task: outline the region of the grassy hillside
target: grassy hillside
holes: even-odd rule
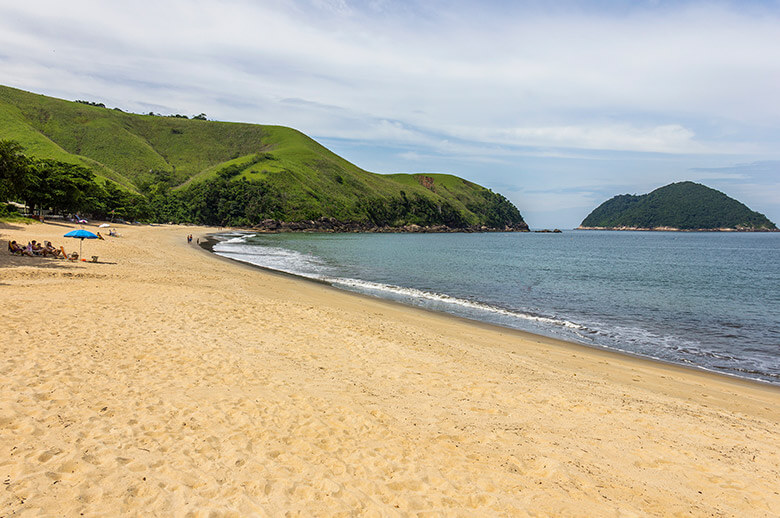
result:
[[[662,187],[644,195],[623,195],[615,196],[598,207],[582,222],[581,227],[613,228],[618,227],[641,228],[653,228],[666,227],[686,230],[697,229],[716,229],[723,228],[753,230],[775,230],[776,226],[762,214],[751,210],[743,204],[714,189],[692,182],[679,182]]]
[[[169,188],[181,190],[222,177],[234,181],[261,182],[280,198],[277,213],[291,220],[331,217],[343,220],[365,220],[373,209],[371,203],[395,204],[393,208],[375,216],[391,225],[415,222],[402,215],[418,206],[427,211],[457,210],[460,221],[470,225],[499,226],[522,223],[522,217],[508,201],[480,186],[450,175],[380,175],[365,171],[338,156],[305,135],[291,128],[125,113],[120,110],[61,100],[0,86],[0,138],[20,142],[28,155],[88,166],[100,178],[109,179],[131,191],[145,193],[163,177]]]
[[[264,126],[212,122],[169,117],[129,114],[121,111],[61,100],[0,86],[0,138],[16,140],[21,143],[29,154],[39,157],[85,164],[100,164],[106,176],[138,190],[147,178],[150,170],[170,171],[182,182],[207,168],[238,157],[258,152],[263,148]]]

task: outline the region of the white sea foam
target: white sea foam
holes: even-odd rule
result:
[[[228,245],[240,243],[245,243],[246,241],[246,236],[244,235],[238,235],[236,236],[231,238],[223,242]]]
[[[234,238],[217,243],[213,249],[216,254],[222,256],[270,269],[314,279],[320,280],[323,274],[327,269],[327,265],[318,258],[312,255],[303,254],[299,252],[278,247],[260,246],[247,244],[245,238]]]
[[[433,304],[438,309],[475,318],[484,319],[478,315],[498,317],[503,325],[530,329],[519,322],[538,325],[538,330],[550,330],[559,329],[568,331],[570,338],[589,344],[620,350],[619,344],[632,343],[638,349],[644,349],[641,354],[662,360],[673,358],[675,354],[662,354],[677,351],[697,356],[694,343],[676,337],[660,336],[641,327],[608,325],[596,322],[589,322],[585,325],[569,320],[503,308],[482,302],[455,297],[447,294],[359,279],[329,275],[329,269],[318,257],[279,247],[246,244],[246,236],[236,236],[215,245],[214,251],[220,255],[266,268],[320,281],[349,290],[390,298],[425,307]],[[654,350],[647,349],[641,344],[654,344]]]
[[[446,294],[358,279],[327,275],[329,269],[318,257],[283,248],[266,246],[245,245],[245,237],[234,237],[214,245],[214,251],[219,255],[263,267],[312,279],[326,282],[335,286],[379,296],[390,296],[414,304],[425,306],[425,301],[432,302],[457,309],[474,311],[498,315],[503,317],[570,329],[579,335],[579,331],[589,331],[586,327],[568,320],[509,310],[480,302],[454,297]]]
[[[393,294],[405,299],[432,301],[438,303],[520,319],[537,322],[544,324],[559,326],[577,330],[585,330],[585,326],[566,320],[536,315],[506,309],[480,302],[455,297],[445,294],[404,287],[348,278],[326,278],[322,279],[336,286],[342,286],[362,291],[376,292]]]

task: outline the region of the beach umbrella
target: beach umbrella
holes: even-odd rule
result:
[[[98,239],[98,236],[88,231],[81,229],[77,229],[79,230],[74,230],[65,234],[64,237],[79,238],[80,240],[80,246],[79,257],[82,258],[82,247],[84,239]]]

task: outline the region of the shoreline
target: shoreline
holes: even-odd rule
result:
[[[686,372],[717,376],[725,379],[768,387],[771,389],[780,391],[780,383],[713,370],[701,366],[684,364],[600,345],[583,343],[554,337],[457,315],[444,311],[437,310],[393,300],[388,298],[347,290],[334,286],[329,282],[266,267],[243,261],[222,256],[215,252],[212,247],[221,241],[215,237],[219,232],[200,236],[200,247],[210,255],[219,259],[270,274],[279,275],[297,280],[326,286],[340,293],[344,293],[359,297],[364,297],[370,300],[378,300],[404,308],[422,311],[435,315],[447,317],[466,324],[479,326],[492,331],[517,333],[520,337],[531,340],[543,339],[567,347],[580,348],[628,358],[680,369]]]
[[[568,353],[579,353],[607,359],[629,365],[643,364],[650,369],[664,370],[708,381],[763,391],[774,396],[780,396],[780,385],[758,379],[753,379],[710,370],[694,365],[687,365],[641,355],[625,351],[570,341],[470,318],[367,294],[341,289],[327,282],[222,256],[213,251],[213,246],[219,241],[214,236],[218,232],[197,236],[201,239],[200,248],[211,258],[260,273],[287,279],[295,283],[309,284],[342,296],[350,297],[391,307],[403,312],[418,312],[423,316],[451,322],[455,325],[478,328],[500,336],[513,336],[520,340],[557,348]]]
[[[202,238],[217,229],[201,227],[119,227],[122,238],[84,242],[85,256],[100,255],[101,264],[0,256],[0,294],[4,301],[7,353],[0,360],[0,457],[6,491],[0,492],[0,514],[110,515],[115,514],[335,515],[604,516],[733,515],[772,516],[780,501],[775,482],[780,461],[780,392],[775,387],[582,346],[345,291],[218,256],[184,239],[187,233]],[[2,226],[0,239],[62,239],[63,225]]]

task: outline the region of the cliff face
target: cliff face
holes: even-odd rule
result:
[[[665,186],[643,195],[619,195],[608,200],[595,209],[584,219],[579,228],[585,229],[634,230],[686,230],[731,231],[777,231],[777,226],[763,215],[750,209],[740,202],[729,197],[721,192],[693,182],[680,182]]]

